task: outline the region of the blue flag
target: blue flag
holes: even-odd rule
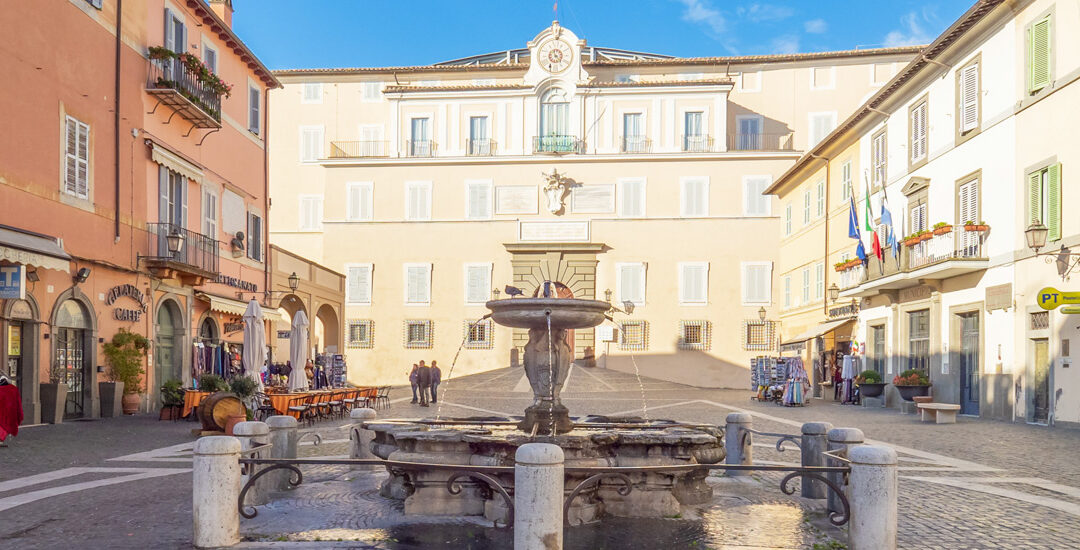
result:
[[[863,242],[862,243],[861,238],[858,243],[856,251],[856,255],[864,264],[867,260],[867,256]]]
[[[887,229],[886,242],[886,246],[891,246],[894,257],[899,255],[899,247],[890,211],[887,208],[887,195],[883,195],[880,220],[882,224],[886,225]]]
[[[850,198],[849,215],[849,237],[855,239],[861,239],[861,235],[857,213],[853,193]]]

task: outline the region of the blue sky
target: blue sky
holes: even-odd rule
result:
[[[935,37],[973,4],[973,0],[890,0],[799,0],[761,2],[730,0],[561,0],[558,4],[560,22],[593,45],[683,56],[743,55],[850,49],[864,47],[923,44]],[[552,0],[396,0],[235,0],[234,29],[270,69],[317,67],[344,67],[422,65],[477,54],[521,47],[553,19]]]

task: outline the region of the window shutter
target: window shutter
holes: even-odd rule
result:
[[[186,176],[179,174],[172,175],[177,179],[178,185],[181,191],[179,199],[180,200],[179,215],[179,219],[176,224],[183,228],[188,228],[188,194],[189,182]]]
[[[961,90],[961,112],[960,116],[961,132],[965,132],[976,129],[978,125],[979,79],[979,64],[977,63],[968,66],[962,69],[960,86]]]
[[[825,181],[819,181],[817,185],[816,206],[816,213],[818,217],[824,216],[825,212]]]
[[[89,155],[88,150],[89,130],[89,126],[80,122],[76,122],[77,132],[77,148],[76,153],[77,159],[76,182],[76,195],[81,198],[88,198],[88,167]]]
[[[350,266],[348,272],[348,290],[350,303],[370,303],[370,286],[371,282],[370,277],[370,266]]]
[[[680,301],[684,303],[703,304],[707,302],[708,286],[707,273],[708,275],[708,269],[707,265],[696,264],[682,265],[680,296]]]
[[[424,303],[429,302],[429,272],[430,266],[407,266],[407,303]]]
[[[362,187],[358,185],[352,185],[347,188],[347,214],[349,219],[352,220],[362,219],[361,212],[361,203]]]
[[[158,219],[160,223],[168,223],[170,219],[168,194],[169,190],[169,171],[163,166],[159,165],[159,214]]]
[[[925,157],[927,150],[926,139],[927,141],[927,132],[926,121],[927,107],[926,103],[921,103],[912,110],[911,117],[911,161],[914,162],[920,160]]]
[[[76,195],[78,186],[77,179],[78,166],[77,149],[77,123],[69,116],[66,120],[65,135],[66,133],[65,144],[65,171],[64,190],[67,194]]]
[[[260,119],[259,115],[260,107],[260,94],[258,89],[254,87],[249,87],[249,130],[254,133],[258,134],[260,130]]]
[[[620,197],[621,205],[621,215],[635,217],[644,215],[643,201],[644,203],[644,185],[642,181],[638,180],[628,180],[621,182],[621,193]]]
[[[1028,203],[1029,223],[1043,222],[1042,207],[1042,198],[1041,194],[1042,188],[1042,171],[1037,171],[1028,175]]]
[[[815,278],[814,295],[815,299],[822,299],[824,295],[824,264],[817,264],[815,267]]]
[[[639,264],[620,266],[620,301],[628,301],[639,304],[644,302],[644,267]]]
[[[959,202],[961,219],[957,222],[963,224],[967,221],[980,222],[980,217],[977,210],[978,202],[978,180],[974,180],[964,184],[960,187]]]
[[[1049,230],[1047,239],[1053,241],[1060,240],[1062,236],[1061,219],[1061,199],[1060,164],[1054,164],[1047,168],[1046,184],[1047,200],[1046,224]]]
[[[468,267],[466,277],[466,303],[483,303],[487,301],[490,291],[490,266],[477,265]]]
[[[468,207],[467,217],[470,219],[487,219],[491,217],[491,187],[482,183],[467,183]]]
[[[1029,31],[1029,92],[1035,92],[1050,84],[1050,66],[1051,46],[1050,41],[1051,35],[1050,18],[1048,17],[1033,24]]]

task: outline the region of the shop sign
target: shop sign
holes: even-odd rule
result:
[[[828,315],[830,319],[853,317],[857,315],[859,311],[859,306],[853,302],[843,305],[834,307],[829,309]]]
[[[1037,297],[1037,303],[1043,310],[1052,310],[1062,305],[1076,305],[1080,304],[1080,292],[1063,292],[1051,287],[1046,287],[1039,291]],[[1069,314],[1073,311],[1062,311]],[[1076,308],[1068,308],[1071,310]]]
[[[291,336],[291,330],[278,330],[277,333],[277,338],[280,339],[289,339]]]
[[[244,330],[244,323],[241,321],[235,321],[233,322],[228,322],[223,324],[223,329],[226,334],[232,334],[230,333],[240,332]]]
[[[9,357],[17,357],[21,356],[21,331],[22,327],[18,325],[9,325],[8,329],[8,353]]]
[[[120,307],[113,308],[113,318],[119,321],[136,322],[140,321],[142,315],[147,309],[145,297],[141,291],[135,286],[130,284],[125,284],[112,287],[106,295],[105,304],[112,306],[120,297],[127,297],[135,301],[138,305],[138,309],[131,309]]]
[[[29,303],[24,300],[18,300],[13,303],[10,310],[10,316],[12,319],[27,320],[32,320],[33,318],[32,310]]]
[[[0,299],[25,299],[25,265],[6,265],[0,267]]]
[[[219,274],[215,280],[216,283],[240,289],[249,292],[257,292],[257,284],[240,279],[240,278]]]

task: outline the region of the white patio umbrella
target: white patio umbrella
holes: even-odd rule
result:
[[[308,382],[304,368],[308,359],[308,330],[309,322],[303,310],[299,310],[293,318],[290,339],[290,360],[292,367],[288,382],[290,391],[299,391],[307,388]]]
[[[263,392],[264,388],[261,379],[260,372],[266,360],[265,329],[263,325],[263,317],[261,308],[257,301],[253,299],[248,303],[244,316],[243,354],[242,358],[246,375],[250,376],[256,383],[258,392]]]

